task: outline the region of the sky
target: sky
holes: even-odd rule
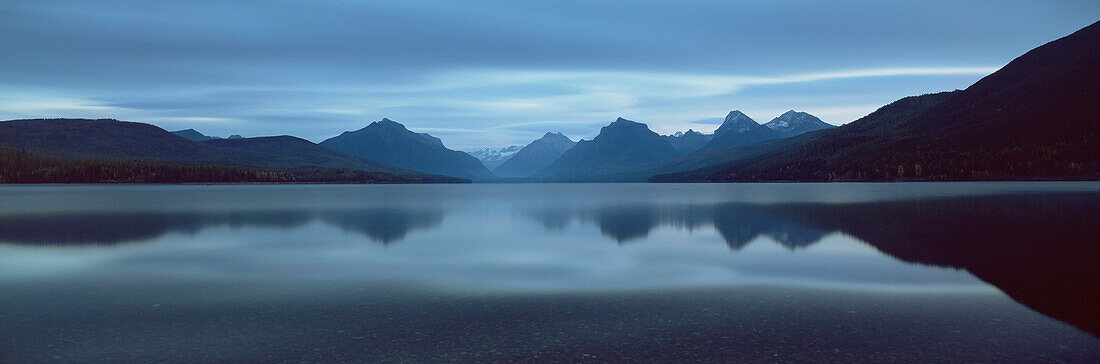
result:
[[[964,88],[1031,49],[1100,20],[1100,1],[593,1],[293,1],[78,1],[4,0],[0,4],[0,114],[1,120],[46,117],[112,118],[150,123],[169,130],[192,128],[209,135],[294,135],[317,142],[386,117],[441,138],[448,147],[462,150],[525,144],[549,131],[590,139],[617,116],[645,123],[661,135],[689,129],[711,133],[729,111],[739,109],[762,124],[790,109],[809,112],[834,125],[851,122],[890,102],[906,96]]]

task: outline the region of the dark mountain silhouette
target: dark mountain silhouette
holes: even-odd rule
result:
[[[714,148],[738,145],[750,144],[780,138],[780,134],[773,130],[758,123],[737,109],[729,113],[718,129],[716,129],[711,140],[705,146],[705,148]]]
[[[586,178],[599,178],[599,176],[630,170],[647,164],[664,162],[680,155],[665,138],[650,130],[646,124],[619,118],[614,122],[602,128],[600,133],[591,141],[582,140],[562,155],[558,160],[538,172],[533,176],[555,180],[582,180]]]
[[[199,132],[194,129],[185,129],[171,132],[171,133],[185,138],[189,140],[198,142],[217,139],[221,139],[220,138],[208,136],[203,134]]]
[[[707,181],[708,177],[720,171],[738,168],[787,153],[795,153],[809,156],[813,153],[826,153],[818,150],[840,150],[857,143],[874,144],[882,141],[873,136],[887,134],[900,123],[922,113],[951,96],[950,92],[909,97],[893,102],[854,122],[836,129],[821,130],[802,134],[794,137],[752,144],[701,150],[672,161],[654,171],[650,182],[698,182]],[[850,153],[833,155],[825,154],[815,155],[819,158],[859,158]],[[837,135],[849,135],[854,136],[849,138],[837,137]],[[828,136],[834,139],[823,139]]]
[[[215,139],[202,142],[203,144],[221,148],[253,153],[259,153],[276,156],[278,165],[283,166],[314,166],[332,168],[349,168],[370,171],[378,171],[399,174],[417,175],[422,173],[409,170],[400,169],[392,166],[342,153],[325,148],[306,140],[291,136],[278,136],[231,139]]]
[[[324,178],[325,174],[334,172],[327,170],[294,171],[287,169],[278,169],[204,164],[188,164],[172,162],[156,162],[140,161],[69,159],[43,157],[26,152],[0,148],[0,183],[257,183],[274,183],[305,182],[298,177],[306,177],[311,182],[331,181]],[[367,172],[357,171],[369,175],[349,176],[344,175],[345,182],[370,182],[395,176],[378,172],[370,176]]]
[[[710,142],[713,137],[713,135],[702,134],[702,133],[690,129],[686,132],[678,132],[673,135],[665,136],[666,140],[681,154],[687,154],[700,149]]]
[[[550,165],[577,143],[563,134],[547,132],[544,136],[528,144],[492,171],[502,177],[527,177]]]
[[[345,132],[335,137],[323,141],[320,145],[333,150],[411,170],[474,179],[487,179],[493,177],[492,173],[476,158],[466,153],[447,149],[440,140],[425,133],[414,133],[401,124],[387,119],[383,119],[358,130]]]
[[[32,120],[16,120],[0,122],[0,147],[28,152],[49,157],[157,161],[191,161],[227,164],[260,165],[247,162],[257,162],[263,159],[258,155],[233,156],[220,149],[191,141],[149,124],[121,121],[110,119],[36,119]]]
[[[781,138],[788,138],[812,131],[835,128],[836,126],[823,122],[817,117],[805,112],[798,112],[793,110],[789,110],[780,116],[773,119],[763,125],[777,132]]]
[[[894,103],[917,102],[945,97],[942,101],[909,118],[885,118],[874,114],[829,132],[821,138],[789,150],[742,163],[707,175],[709,181],[826,180],[887,180],[911,178],[937,180],[1068,178],[1100,178],[1100,102],[1100,49],[1100,23],[1095,23],[1075,33],[1032,50],[964,90],[953,94],[924,96],[916,100],[904,99]]]
[[[459,181],[448,177],[434,176],[400,169],[380,163],[330,152],[307,141],[290,137],[223,140],[213,140],[201,143],[191,141],[149,124],[119,121],[111,119],[37,119],[0,122],[0,148],[23,151],[48,158],[182,163],[192,165],[204,164],[266,168],[297,168],[293,170],[273,171],[274,173],[295,175],[288,181],[379,182],[383,181],[408,182]],[[112,166],[99,162],[84,161],[88,165],[96,166],[96,170],[105,170],[142,173],[141,165]],[[191,176],[195,175],[194,168],[186,168],[156,165],[157,170],[167,168]],[[57,167],[58,163],[68,166],[73,164],[44,159],[36,161],[35,165]],[[141,182],[141,178],[119,175],[117,181]],[[187,178],[178,182],[200,182],[204,181]],[[275,180],[261,178],[256,181],[286,181],[281,178]],[[220,177],[208,182],[227,181]],[[265,171],[248,171],[249,174],[256,174]],[[251,177],[239,181],[253,181]],[[225,177],[231,177],[224,173],[218,172]],[[79,178],[70,181],[80,182]]]

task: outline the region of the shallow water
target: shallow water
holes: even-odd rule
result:
[[[1097,361],[1100,355],[1097,272],[1100,201],[1100,183],[1000,183],[772,184],[653,184],[0,186],[0,362],[75,361],[247,361],[524,360],[885,361]]]

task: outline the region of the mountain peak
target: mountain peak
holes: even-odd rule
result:
[[[171,133],[189,140],[198,142],[207,140],[218,139],[218,138],[205,135],[201,133],[194,129],[183,129],[185,130],[172,131]]]
[[[693,152],[701,148],[705,145],[712,139],[712,135],[706,135],[689,128],[686,132],[679,131],[664,138],[678,151],[683,154]]]
[[[568,137],[560,132],[546,132],[544,136],[535,141],[544,141],[558,143],[575,143]]]
[[[495,168],[494,172],[503,177],[527,177],[557,160],[562,154],[573,147],[576,143],[560,132],[547,132],[540,138],[529,143]]]
[[[647,124],[637,122],[619,117],[612,123],[602,128],[600,134],[598,134],[596,138],[600,138],[600,136],[606,135],[610,132],[613,134],[625,133],[630,134],[636,133],[651,134],[657,135],[649,129]]]
[[[746,123],[758,124],[755,120],[738,110],[734,110],[729,113],[723,121],[723,125],[728,123],[735,124],[748,124]]]
[[[835,127],[806,112],[799,112],[794,110],[790,110],[777,117],[763,125],[780,133],[784,137],[789,137],[812,131],[824,129],[829,129]]]
[[[620,117],[610,124],[602,128],[597,136],[590,141],[581,141],[560,156],[556,161],[535,173],[536,177],[563,178],[567,179],[615,173],[646,164],[663,162],[681,155],[665,138],[649,129],[646,124],[625,119]]]
[[[396,127],[405,128],[403,124],[394,121],[387,118],[384,118],[379,121],[373,122],[372,125],[376,124],[377,125],[387,127]]]
[[[426,133],[416,133],[407,129],[404,125],[386,118],[370,123],[367,127],[353,132],[347,132],[319,143],[325,147],[362,158],[381,162],[402,168],[431,173],[474,179],[487,178],[492,176],[491,172],[476,158],[466,153],[448,149],[441,140]]]
[[[754,120],[737,109],[728,114],[719,128],[715,130],[714,134],[717,136],[730,133],[742,133],[752,131],[761,125]]]

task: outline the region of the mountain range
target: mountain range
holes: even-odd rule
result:
[[[488,147],[466,152],[481,161],[487,168],[491,170],[494,169],[508,160],[516,153],[525,147],[518,144],[501,148],[494,148]]]
[[[0,148],[11,150],[1,156],[22,160],[18,165],[61,166],[75,172],[83,168],[63,160],[107,160],[265,168],[314,168],[306,179],[301,172],[274,180],[347,181],[345,170],[372,176],[350,180],[419,182],[472,180],[481,181],[631,181],[676,182],[1085,179],[1100,179],[1100,102],[1100,30],[1099,22],[1028,52],[965,89],[902,98],[839,128],[805,112],[790,110],[762,125],[739,110],[731,111],[712,135],[693,130],[662,137],[645,124],[620,118],[602,128],[596,138],[574,142],[561,133],[548,133],[527,145],[476,151],[477,157],[447,148],[439,138],[411,131],[401,124],[385,118],[358,130],[346,132],[317,144],[293,136],[216,138],[188,129],[170,133],[153,125],[105,119],[37,119],[0,122]],[[217,172],[225,178],[249,174],[248,181],[265,181],[262,170],[226,170]],[[153,167],[198,173],[197,169],[157,165]],[[49,179],[45,171],[30,180]],[[15,174],[0,169],[0,179]],[[316,177],[342,175],[340,179]],[[122,178],[138,182],[147,178]],[[18,153],[29,153],[42,161]]]
[[[690,153],[700,149],[710,142],[713,137],[713,135],[704,134],[694,130],[690,129],[686,132],[678,132],[672,135],[665,136],[665,138],[676,150],[682,154]]]
[[[602,128],[599,134],[591,140],[581,140],[575,146],[564,153],[555,162],[537,172],[532,176],[554,180],[585,179],[613,174],[643,165],[666,161],[681,155],[665,138],[650,130],[646,124],[619,118],[614,122]]]
[[[495,177],[478,159],[466,153],[446,148],[440,139],[424,133],[414,133],[401,124],[385,118],[356,131],[348,131],[319,143],[323,147],[367,159],[377,161],[399,167],[424,172],[477,180]]]
[[[1065,178],[1096,178],[1100,171],[1100,90],[1100,22],[1030,51],[964,90],[905,98],[885,106],[865,117],[798,144],[725,162],[722,167],[658,175],[651,181],[754,181],[799,180],[803,181],[916,179],[943,180]]]
[[[0,148],[26,152],[46,158],[162,162],[269,168],[313,167],[354,170],[371,173],[379,180],[432,182],[437,181],[462,181],[454,178],[412,171],[326,149],[303,139],[287,136],[260,138],[216,139],[199,142],[192,141],[149,124],[121,121],[110,119],[32,119],[0,122]]]
[[[738,110],[730,111],[723,122],[715,131],[711,139],[703,148],[715,148],[755,143],[780,138],[780,134],[770,128],[758,123],[750,117]]]

